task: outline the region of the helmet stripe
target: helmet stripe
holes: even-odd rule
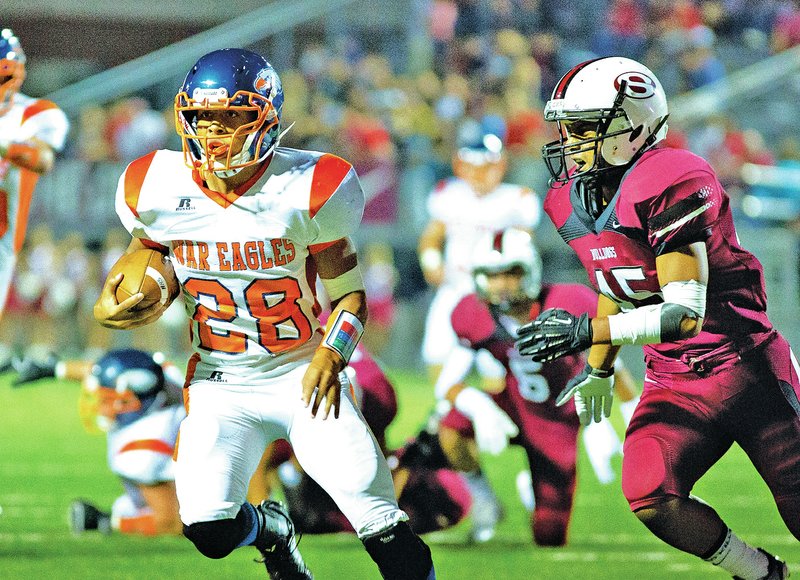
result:
[[[493,241],[493,249],[498,252],[502,252],[503,248],[502,249],[503,231],[498,231],[500,232],[496,232]]]
[[[579,72],[588,65],[605,57],[590,59],[575,66],[563,76],[554,90],[552,98],[555,99],[559,99],[563,98],[570,83]]]

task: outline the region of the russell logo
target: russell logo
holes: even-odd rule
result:
[[[196,209],[191,205],[191,198],[180,198],[179,204],[174,211],[192,211]]]

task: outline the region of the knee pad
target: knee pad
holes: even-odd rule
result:
[[[244,530],[240,519],[242,512],[236,518],[194,523],[190,525],[184,525],[183,533],[195,546],[200,553],[209,558],[216,559],[224,558],[236,548],[244,537]]]
[[[361,539],[371,558],[375,561],[384,580],[435,580],[435,576],[430,549],[411,529],[407,522],[400,521],[387,529]]]
[[[623,459],[622,474],[622,491],[632,510],[636,510],[661,501],[667,495],[665,487],[667,471],[661,444],[657,439],[649,437],[634,441],[625,448]]]

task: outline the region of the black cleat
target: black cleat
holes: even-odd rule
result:
[[[759,552],[760,552],[766,556],[768,560],[768,574],[759,580],[784,580],[790,576],[787,564],[784,561],[761,548],[757,548]],[[742,580],[737,576],[733,576],[734,580]]]
[[[281,503],[271,500],[265,500],[255,508],[259,521],[259,532],[254,544],[262,555],[261,562],[265,564],[271,580],[313,580],[313,576],[304,563],[297,546],[294,525],[287,511]]]
[[[109,535],[112,531],[110,514],[101,511],[96,507],[90,503],[79,500],[75,500],[70,504],[68,514],[68,521],[72,533],[77,535],[89,531],[97,531],[105,535]]]
[[[760,548],[757,549],[768,558],[768,574],[761,580],[784,580],[790,576],[787,564],[784,561],[777,557]]]

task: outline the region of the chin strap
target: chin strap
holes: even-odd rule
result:
[[[269,157],[279,145],[280,141],[287,132],[296,124],[293,121],[287,128],[280,132],[278,136],[273,143],[262,155],[257,162],[262,162]],[[239,173],[245,167],[241,167],[230,169],[226,169],[220,163],[220,169],[214,169],[212,173],[221,178],[229,178]],[[252,135],[249,143],[246,143],[239,154],[231,158],[231,163],[243,163],[248,161],[247,157],[250,155],[249,148],[255,135]],[[218,164],[214,161],[215,166]]]

